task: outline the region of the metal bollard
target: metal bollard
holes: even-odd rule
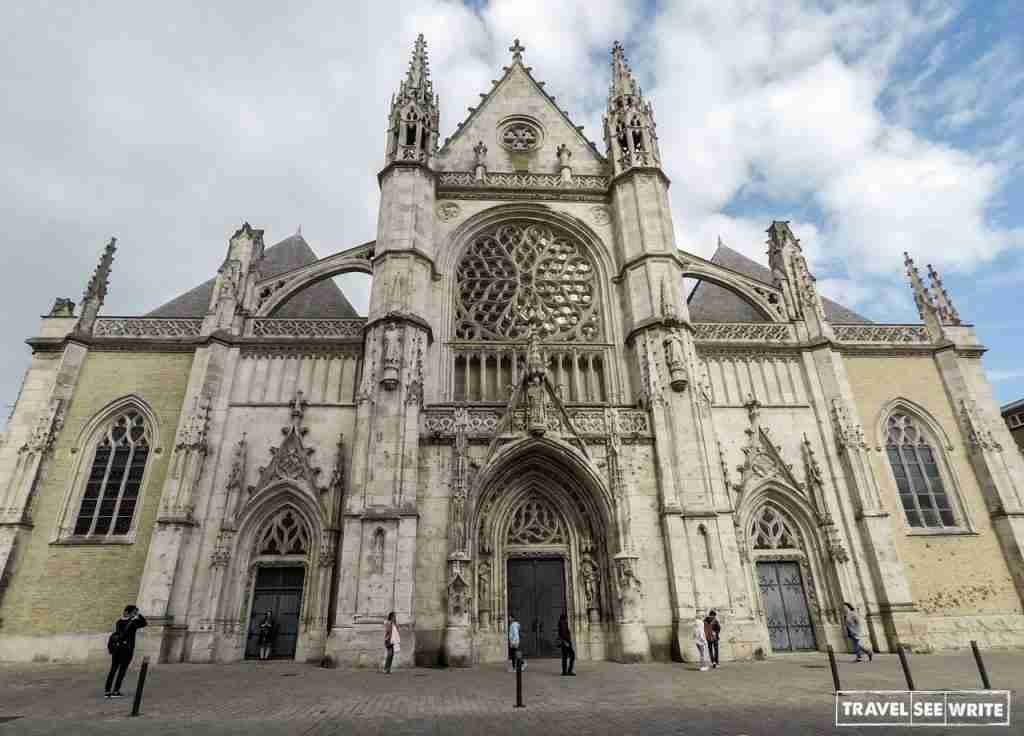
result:
[[[131,716],[138,716],[139,714],[142,697],[149,664],[149,656],[144,656],[143,659],[133,700],[133,704]]]
[[[525,707],[523,703],[522,690],[522,659],[520,655],[516,660],[516,708],[521,708]]]
[[[907,684],[908,690],[913,691],[916,689],[914,685],[907,658],[904,645],[898,643],[897,650]]]
[[[990,690],[991,686],[986,669],[982,660],[979,648],[975,640],[971,640],[970,644],[972,648],[974,657],[979,670],[984,689]]]
[[[835,692],[838,693],[841,689],[838,671],[837,664],[833,647],[831,645],[827,645],[827,650],[834,686]]]

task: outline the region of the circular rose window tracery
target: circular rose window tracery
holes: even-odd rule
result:
[[[457,302],[456,338],[471,340],[524,340],[535,330],[541,339],[572,341],[595,341],[600,335],[596,304],[597,293],[595,269],[578,242],[569,235],[544,224],[512,221],[500,224],[476,236],[466,250],[456,268]]]

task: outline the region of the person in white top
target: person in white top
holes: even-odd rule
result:
[[[520,639],[520,624],[515,613],[510,614],[510,622],[508,626],[508,649],[510,664],[509,672],[514,672],[517,663],[522,660],[520,648],[521,644]],[[522,664],[522,670],[526,670],[526,665],[524,661]]]
[[[707,648],[707,642],[704,625],[703,617],[697,613],[693,631],[694,641],[696,647],[699,653],[699,671],[706,671],[710,668],[706,664],[705,655]]]

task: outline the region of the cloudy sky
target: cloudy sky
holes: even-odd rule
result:
[[[766,227],[771,219],[791,219],[826,293],[879,322],[918,321],[902,272],[902,251],[939,267],[961,313],[991,350],[984,360],[1001,403],[1024,396],[1024,324],[1019,307],[1024,289],[1024,17],[1014,0],[863,4],[785,0],[640,2],[521,0],[486,2],[206,2],[39,2],[7,8],[0,29],[0,76],[5,102],[0,115],[0,213],[4,221],[4,266],[0,278],[6,318],[0,324],[0,403],[13,404],[29,355],[21,340],[37,331],[39,316],[61,295],[77,300],[108,237],[120,239],[105,315],[141,314],[214,274],[230,234],[244,219],[265,229],[268,244],[301,230],[320,256],[374,238],[387,103],[403,75],[416,32],[427,35],[434,83],[441,96],[443,135],[448,135],[508,62],[510,41],[519,36],[535,74],[603,150],[600,122],[607,92],[609,48],[620,39],[655,109],[680,246],[710,256],[718,235],[736,249],[763,260]],[[348,288],[356,308],[365,309],[364,283]]]

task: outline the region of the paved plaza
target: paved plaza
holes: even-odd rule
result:
[[[878,735],[896,728],[834,729],[834,697],[825,654],[775,656],[770,661],[726,663],[720,670],[701,673],[684,664],[621,665],[609,662],[579,662],[577,678],[561,677],[558,660],[533,660],[524,676],[525,709],[514,709],[515,676],[492,664],[468,669],[404,669],[387,676],[374,671],[328,670],[292,662],[248,663],[225,665],[176,664],[154,667],[148,675],[141,717],[129,718],[138,668],[134,662],[125,685],[126,698],[105,700],[101,691],[106,668],[99,665],[0,665],[0,736],[19,734],[300,734],[307,736],[354,734],[488,734],[697,734],[730,735],[857,733]],[[952,689],[981,687],[970,651],[952,654],[911,656],[912,670],[918,689]],[[897,656],[877,655],[873,663],[851,664],[849,655],[840,656],[843,689],[905,689]],[[994,688],[1016,689],[1015,705],[1024,684],[1024,653],[989,652],[985,658]],[[1024,733],[1024,713],[1018,711],[1010,728],[973,728],[966,733]],[[962,731],[915,727],[914,736]]]

